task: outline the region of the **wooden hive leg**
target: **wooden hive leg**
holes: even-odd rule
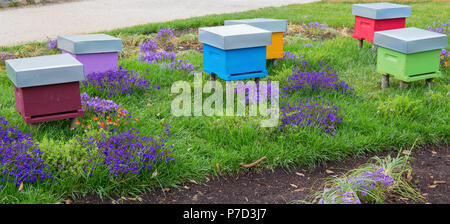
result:
[[[77,120],[79,119],[75,118],[72,118],[71,120],[70,129],[71,131],[75,129],[77,125]]]
[[[260,77],[256,77],[255,80],[256,85],[259,85],[260,79]]]
[[[361,49],[362,49],[363,45],[363,39],[359,39],[358,42],[358,48]]]
[[[31,123],[30,126],[31,130],[35,130],[38,129],[38,124],[36,123]]]
[[[400,79],[400,89],[403,90],[407,89],[409,84],[408,82],[402,81]]]
[[[374,44],[372,46],[372,51],[376,53],[378,48],[378,46]]]
[[[389,75],[387,74],[382,74],[381,86],[381,90],[382,88],[383,90],[389,87]]]
[[[431,79],[426,79],[426,85],[428,88],[432,88],[433,86],[433,78],[429,78]]]
[[[211,88],[215,88],[216,78],[216,74],[211,74],[210,76]]]

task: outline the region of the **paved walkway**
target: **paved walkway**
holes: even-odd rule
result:
[[[319,0],[206,0],[92,0],[83,0],[81,1],[13,9],[6,9],[0,10],[0,46],[4,46],[33,41],[40,41],[45,40],[47,36],[53,38],[58,35],[96,32],[142,24],[156,22],[160,22],[211,14],[237,12],[272,6],[279,6],[291,4],[315,2]]]

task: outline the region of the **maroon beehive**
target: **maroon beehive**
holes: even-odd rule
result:
[[[368,3],[364,4],[354,4],[352,7],[352,14],[355,15],[355,24],[353,37],[361,41],[365,40],[373,43],[374,37],[374,33],[377,31],[389,30],[394,29],[404,28],[406,19],[408,17],[411,15],[411,7],[404,5],[389,3]]]
[[[83,115],[81,102],[79,82],[84,80],[83,65],[69,54],[56,55],[8,60],[5,62],[8,76],[14,84],[16,104],[17,110],[22,116],[26,124],[30,124],[55,120],[75,118]]]

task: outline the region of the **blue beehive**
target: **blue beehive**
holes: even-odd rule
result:
[[[218,75],[222,79],[226,81],[261,77],[269,75],[266,69],[266,46],[271,45],[272,32],[245,24],[238,24],[240,25],[220,26],[204,28],[200,28],[198,37],[199,41],[203,43],[203,68],[204,72],[214,75]]]

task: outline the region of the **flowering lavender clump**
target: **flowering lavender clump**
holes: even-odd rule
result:
[[[113,131],[111,135],[97,135],[80,141],[81,145],[91,151],[91,159],[87,161],[89,163],[83,168],[86,173],[92,174],[98,167],[105,167],[109,172],[112,177],[124,177],[142,172],[147,170],[149,171],[160,162],[164,162],[167,163],[174,159],[169,155],[173,152],[165,145],[166,140],[162,138],[158,140],[148,137],[142,136],[138,130],[132,129],[125,132],[117,132]]]
[[[385,173],[384,169],[383,168],[379,168],[377,169],[374,165],[372,170],[364,171],[363,169],[360,174],[356,175],[353,179],[354,179],[353,183],[356,189],[360,192],[362,196],[367,196],[368,192],[372,191],[375,188],[379,188],[377,189],[382,191],[386,190],[390,185],[391,187],[394,183],[394,179]]]
[[[14,55],[10,52],[0,52],[0,63],[4,64],[4,61],[11,59],[15,58],[14,57]]]
[[[438,22],[434,21],[432,25],[427,27],[427,30],[434,32],[436,32],[449,35],[450,33],[450,22],[447,23],[441,22],[441,20],[436,21]]]
[[[115,104],[112,100],[108,100],[97,97],[90,97],[87,93],[83,93],[81,96],[81,102],[84,110],[90,112],[92,112],[96,114],[100,114],[113,113],[117,112],[120,110],[125,110],[120,108],[122,105]]]
[[[239,95],[244,95],[245,97],[245,104],[251,103],[251,104],[260,102],[260,100],[265,100],[270,101],[272,98],[272,93],[273,89],[272,85],[270,81],[267,81],[266,90],[267,88],[267,94],[265,95],[263,94],[262,93],[260,97],[260,82],[256,83],[255,95],[250,93],[251,86],[246,83],[245,85],[242,81],[239,81],[236,85],[235,91],[239,97]],[[277,97],[280,93],[274,92],[274,97]]]
[[[143,42],[145,43],[141,44],[140,49],[142,52],[152,52],[158,49],[158,44],[153,40],[151,39],[147,42]]]
[[[16,127],[8,127],[8,122],[4,117],[0,117],[0,181],[11,181],[18,185],[25,182],[34,182],[39,179],[44,179],[49,178],[53,179],[52,174],[41,157],[42,151],[38,148],[38,144],[33,142],[31,134],[23,132]]]
[[[111,96],[115,96],[121,94],[132,94],[134,90],[142,90],[148,88],[150,84],[148,80],[143,79],[138,73],[133,73],[133,71],[128,71],[127,69],[123,69],[120,67],[116,70],[112,70],[105,72],[92,73],[87,75],[85,80],[82,82],[85,87],[90,87],[94,88],[97,92]]]
[[[155,38],[158,42],[163,44],[168,41],[169,41],[173,38],[174,38],[176,34],[174,29],[168,28],[163,28],[159,30]]]
[[[300,101],[295,105],[290,105],[288,102],[286,106],[281,106],[282,123],[281,121],[280,129],[285,129],[288,127],[294,127],[298,130],[302,130],[305,128],[312,128],[316,127],[322,129],[327,133],[336,134],[337,126],[338,124],[342,123],[343,118],[340,107],[329,102],[316,101],[310,98],[304,101]]]
[[[141,46],[141,52],[139,57],[138,60],[147,63],[151,64],[155,63],[161,65],[159,66],[163,68],[165,67],[177,70],[191,72],[195,72],[194,66],[187,60],[183,60],[179,59],[176,58],[176,54],[173,52],[168,52],[163,50],[159,51],[151,50],[152,48],[144,46]],[[151,44],[145,43],[142,45],[149,45]]]
[[[336,71],[334,71],[332,67],[322,62],[318,62],[322,67],[321,71],[306,71],[304,67],[294,67],[292,71],[292,75],[288,77],[288,85],[282,88],[288,92],[292,92],[300,90],[305,91],[320,92],[324,91],[325,92],[337,91],[343,94],[350,95],[355,95],[354,89],[350,87],[347,83],[339,79]]]
[[[312,33],[316,33],[321,31],[325,29],[326,29],[327,25],[325,24],[321,24],[318,22],[310,22],[308,25],[304,24],[302,26],[305,30]]]
[[[321,197],[318,202],[320,204],[361,204],[361,202],[359,198],[358,197],[357,193],[350,189],[346,189],[343,187],[334,186],[333,188],[325,188],[322,195],[322,199]]]
[[[303,60],[303,56],[298,56],[288,51],[284,51],[286,52],[283,52],[283,58],[281,59],[276,59],[278,60],[290,62],[292,62],[297,65],[297,68],[300,68],[304,70],[305,71],[309,69],[311,65],[312,64],[308,63],[304,58]]]
[[[55,40],[57,39],[53,40],[48,37],[47,38],[47,43],[46,45],[49,50],[53,50],[56,49],[57,45],[57,40]]]

